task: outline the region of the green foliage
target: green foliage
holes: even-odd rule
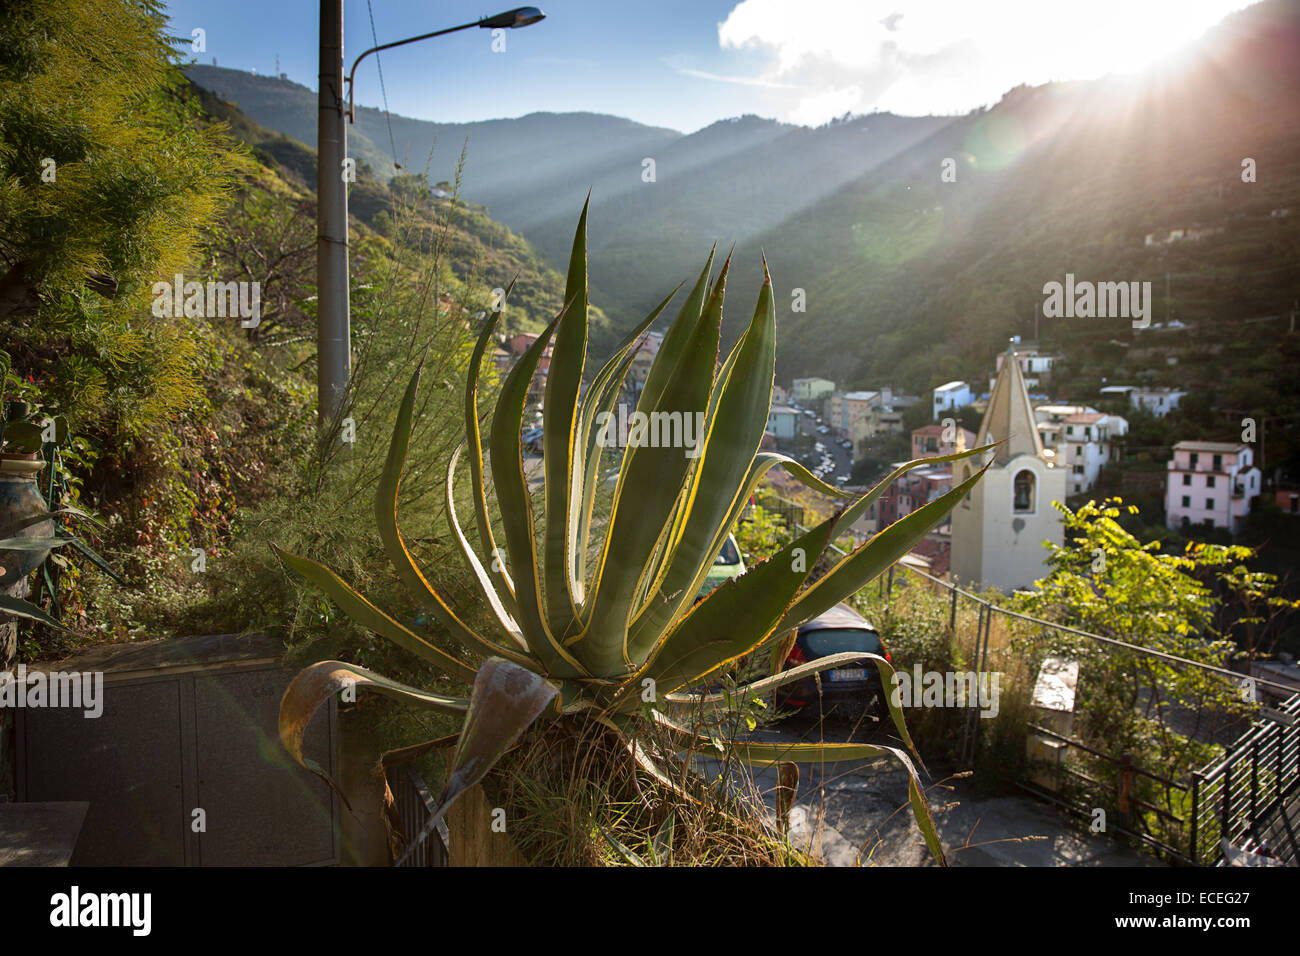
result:
[[[1057,503],[1068,536],[1065,545],[1053,547],[1048,575],[1020,599],[1020,608],[1028,613],[1147,649],[1226,669],[1239,648],[1222,624],[1227,607],[1239,612],[1234,627],[1247,628],[1269,609],[1293,604],[1275,596],[1276,577],[1247,569],[1250,548],[1189,542],[1181,553],[1164,554],[1159,542],[1142,543],[1119,524],[1121,513],[1137,511],[1116,498],[1071,509]],[[1058,654],[1081,662],[1078,705],[1084,737],[1109,754],[1133,753],[1143,766],[1174,778],[1207,761],[1214,749],[1197,741],[1208,733],[1254,711],[1254,704],[1243,701],[1238,681],[1208,671],[1051,630],[1033,643],[1037,655]]]
[[[77,429],[108,428],[133,437],[183,411],[197,397],[196,346],[186,326],[149,316],[151,282],[182,269],[203,225],[217,213],[239,158],[220,128],[196,129],[192,107],[176,89],[175,56],[164,36],[165,16],[157,3],[115,0],[21,1],[4,5],[0,27],[0,241],[0,321],[7,326],[7,346],[20,372],[38,375],[42,390]]]
[[[792,540],[794,536],[793,532],[781,517],[759,505],[754,505],[747,515],[737,525],[735,534],[741,553],[746,565],[751,565],[766,559]]]
[[[440,813],[467,787],[461,773],[482,775],[538,715],[589,714],[618,733],[637,763],[659,781],[669,778],[636,744],[639,731],[654,725],[676,734],[687,747],[710,742],[749,764],[803,759],[836,760],[891,753],[907,766],[916,817],[936,858],[943,859],[914,766],[904,750],[867,744],[774,744],[704,735],[673,720],[673,709],[733,710],[736,695],[752,695],[846,661],[869,658],[887,675],[889,663],[873,655],[837,654],[719,695],[680,693],[721,673],[736,659],[757,652],[850,595],[893,563],[942,518],[979,475],[881,532],[807,586],[811,562],[883,492],[887,482],[745,573],[692,602],[722,545],[763,475],[776,465],[823,493],[841,497],[794,460],[759,450],[772,390],[775,321],[770,278],[763,284],[750,326],[719,370],[715,364],[728,262],[710,289],[711,257],[667,333],[642,388],[637,412],[651,422],[659,416],[702,416],[696,443],[633,442],[622,456],[610,513],[596,520],[591,510],[612,410],[636,342],[667,304],[667,299],[631,333],[579,397],[588,333],[585,208],[573,244],[564,309],[513,368],[501,387],[486,444],[481,435],[478,379],[483,355],[501,315],[495,311],[480,331],[468,371],[464,419],[478,551],[460,527],[455,508],[457,449],[446,468],[447,524],[477,579],[492,625],[482,630],[464,622],[420,571],[397,524],[396,512],[416,415],[419,370],[406,389],[375,498],[379,534],[389,559],[409,592],[439,625],[436,642],[379,608],[315,560],[275,547],[286,567],[321,589],[353,620],[423,658],[459,682],[476,673],[454,644],[483,656],[469,700],[446,699],[381,678],[368,681],[390,696],[407,695],[416,706],[465,711],[467,716]],[[535,511],[522,466],[520,426],[532,376],[553,335],[554,349],[547,377],[543,505]],[[281,704],[281,738],[299,760],[301,732],[340,674],[358,673],[339,661],[325,661],[301,673]],[[485,443],[500,511],[495,531],[484,486]],[[890,702],[898,733],[911,746],[898,706]],[[967,458],[974,450],[934,461]]]

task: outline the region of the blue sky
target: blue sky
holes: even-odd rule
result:
[[[681,0],[552,0],[540,3],[548,19],[524,29],[506,32],[506,51],[494,54],[489,30],[472,29],[381,54],[389,108],[395,113],[438,121],[471,121],[545,111],[587,111],[608,113],[689,133],[722,118],[750,113],[814,126],[843,113],[885,109],[906,114],[954,114],[997,101],[1007,88],[1057,79],[1085,79],[1111,72],[1132,72],[1166,56],[1176,66],[1179,48],[1232,11],[1248,5],[1241,0]],[[191,54],[200,62],[269,74],[278,67],[291,79],[316,89],[318,3],[307,0],[179,0],[166,4],[175,35],[189,37],[195,27],[205,30],[206,52]],[[510,7],[446,0],[370,0],[379,43],[469,22]],[[344,0],[346,63],[373,44],[366,0]],[[383,105],[373,56],[358,70],[357,102],[369,106]]]

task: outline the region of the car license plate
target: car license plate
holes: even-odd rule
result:
[[[865,678],[865,668],[842,668],[830,672],[831,679],[839,681],[861,680]]]

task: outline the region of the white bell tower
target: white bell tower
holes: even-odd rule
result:
[[[1002,442],[996,449],[955,465],[954,483],[959,483],[993,457],[993,464],[969,494],[952,512],[952,574],[957,583],[999,587],[1003,592],[1028,587],[1048,573],[1046,541],[1061,545],[1064,531],[1052,502],[1065,500],[1066,476],[1064,467],[1055,464],[1045,454],[1013,341],[1008,350],[993,388],[976,441],[977,447]]]

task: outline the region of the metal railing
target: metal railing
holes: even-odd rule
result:
[[[401,766],[394,769],[390,782],[403,838],[408,841],[397,858],[403,862],[395,864],[404,867],[436,867],[449,865],[449,831],[444,821],[440,820],[426,838],[419,838],[437,808],[436,802],[421,776],[410,766]]]
[[[1221,839],[1239,847],[1249,838],[1258,843],[1260,823],[1282,808],[1284,803],[1300,786],[1300,693],[1267,712],[1265,717],[1248,731],[1217,760],[1193,773],[1190,851],[1193,861],[1206,865],[1218,865],[1223,857]],[[1294,861],[1300,856],[1295,833],[1286,833],[1283,838],[1288,845],[1275,848]]]

